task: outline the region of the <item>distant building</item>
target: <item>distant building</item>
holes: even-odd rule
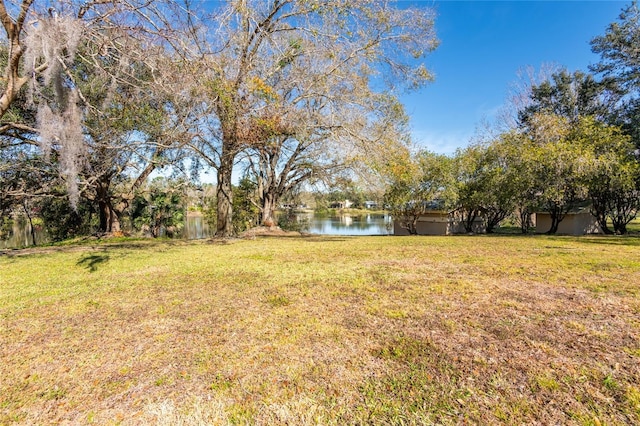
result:
[[[329,207],[335,209],[346,209],[350,208],[353,204],[353,202],[352,202],[347,199],[347,200],[342,201],[332,202]]]
[[[416,229],[417,235],[440,235],[463,234],[467,232],[463,224],[455,213],[439,210],[429,210],[420,216],[416,224]],[[472,228],[474,233],[482,233],[486,232],[486,225],[483,217],[477,217],[474,221]],[[402,236],[403,235],[410,235],[407,229],[403,228],[398,220],[394,220],[394,235]]]
[[[558,225],[557,234],[574,235],[599,234],[603,233],[595,218],[590,212],[588,205],[583,204],[569,211]],[[549,231],[552,223],[550,212],[536,212],[536,233],[545,233]]]
[[[367,209],[377,209],[378,207],[378,203],[374,201],[365,201],[364,204],[364,208]]]

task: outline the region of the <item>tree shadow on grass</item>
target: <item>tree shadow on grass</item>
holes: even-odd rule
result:
[[[83,256],[78,260],[77,265],[85,267],[90,271],[88,272],[93,272],[97,271],[99,265],[108,262],[111,256],[104,254],[88,254]]]
[[[301,241],[310,242],[342,242],[347,241],[354,238],[356,236],[342,236],[328,235],[312,234],[309,234],[302,236]]]
[[[592,244],[608,245],[629,246],[640,246],[640,238],[636,235],[628,235],[624,236],[601,236],[590,238],[585,238],[580,241],[582,242]]]

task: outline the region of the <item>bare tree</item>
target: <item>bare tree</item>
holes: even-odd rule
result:
[[[485,130],[487,134],[486,140],[492,140],[498,137],[502,133],[508,132],[519,127],[520,123],[520,119],[519,114],[533,103],[532,94],[532,89],[545,81],[549,80],[554,73],[560,70],[560,66],[553,64],[543,64],[538,71],[532,66],[523,67],[517,71],[516,79],[509,86],[508,93],[503,105],[498,112],[496,123]]]

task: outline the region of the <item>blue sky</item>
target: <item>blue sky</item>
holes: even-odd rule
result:
[[[435,74],[435,81],[419,91],[403,97],[403,101],[410,116],[414,139],[420,146],[436,152],[449,154],[469,143],[481,121],[493,119],[498,109],[504,104],[510,85],[517,80],[518,70],[530,66],[538,69],[544,64],[555,64],[566,68],[570,71],[580,70],[587,71],[588,65],[597,62],[599,57],[591,52],[589,41],[594,37],[603,34],[609,24],[617,20],[622,8],[631,2],[619,1],[440,1],[424,0],[417,3],[426,7],[433,7],[437,10],[436,31],[441,44],[426,60],[427,67]]]

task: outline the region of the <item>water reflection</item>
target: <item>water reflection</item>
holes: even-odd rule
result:
[[[345,215],[323,217],[312,214],[307,214],[300,217],[309,221],[309,232],[313,234],[328,235],[387,235],[392,231],[391,226],[392,222],[388,214],[370,214],[359,216],[343,214]]]
[[[350,235],[386,235],[391,233],[392,229],[392,222],[389,215],[383,214],[350,215],[346,214],[335,216],[319,216],[312,213],[300,213],[296,215],[296,220],[301,223],[308,225],[306,231],[313,234],[326,235],[339,235],[343,236]],[[206,221],[202,216],[188,216],[185,228],[185,235],[187,239],[199,239],[208,238],[212,236],[215,230],[211,229]]]
[[[187,216],[184,232],[187,239],[202,239],[212,237],[215,231],[211,229],[208,223],[203,216],[197,215],[199,216]]]
[[[39,225],[34,226],[35,229],[32,231],[31,226],[27,220],[15,220],[12,224],[8,239],[0,239],[0,249],[17,248],[22,248],[29,247],[34,245],[34,235],[37,244],[42,244],[48,242],[48,236],[45,229]]]
[[[307,232],[322,235],[339,235],[343,236],[350,235],[386,235],[392,232],[392,222],[389,215],[383,214],[350,215],[346,214],[335,216],[319,216],[312,213],[301,213],[295,216],[298,221],[304,224],[308,224]],[[215,232],[209,225],[204,216],[187,216],[182,236],[188,240],[211,238]],[[0,240],[0,248],[21,248],[33,245],[31,230],[28,223],[19,223],[15,221],[10,238],[6,240]],[[36,238],[39,245],[48,242],[46,231],[39,226],[36,230]]]

